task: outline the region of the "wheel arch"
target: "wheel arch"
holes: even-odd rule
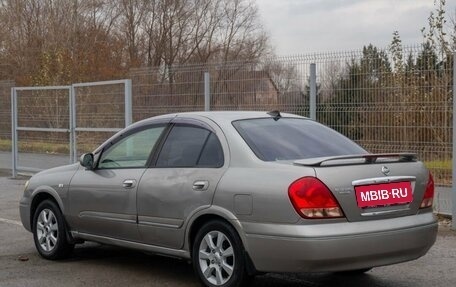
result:
[[[185,237],[185,249],[191,251],[191,247],[193,243],[194,238],[198,230],[206,223],[212,220],[218,220],[226,222],[230,225],[235,229],[243,244],[245,250],[249,249],[246,244],[245,234],[242,229],[242,225],[234,214],[227,210],[216,206],[212,206],[193,215],[189,222],[187,226]]]
[[[194,216],[188,226],[186,234],[186,241],[185,246],[188,251],[189,249],[190,256],[193,256],[192,251],[192,246],[197,233],[200,228],[206,223],[214,220],[218,220],[226,223],[233,227],[241,240],[243,247],[243,251],[245,259],[246,269],[249,275],[254,275],[259,274],[249,254],[248,248],[247,241],[240,222],[232,213],[224,209],[217,207],[212,207]]]
[[[32,196],[30,208],[30,223],[32,227],[33,225],[33,220],[35,212],[39,204],[45,200],[50,200],[57,204],[63,216],[64,211],[63,204],[63,203],[58,194],[55,190],[48,188],[40,188],[35,190],[32,194]]]
[[[191,255],[192,251],[192,247],[198,230],[208,222],[212,221],[216,221],[216,220],[225,222],[231,226],[233,226],[229,221],[222,217],[218,215],[212,214],[203,214],[196,219],[190,227],[190,228],[188,236],[188,245],[190,253]]]

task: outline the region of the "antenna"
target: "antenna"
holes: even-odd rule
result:
[[[277,121],[282,117],[280,113],[280,111],[276,110],[272,111],[271,111],[267,113],[268,115],[272,116],[275,121]]]

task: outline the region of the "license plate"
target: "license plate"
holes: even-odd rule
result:
[[[413,200],[412,187],[410,182],[395,182],[393,183],[379,184],[371,185],[355,186],[355,190],[357,201],[358,207],[370,207],[390,205],[399,204],[405,204],[409,203]]]

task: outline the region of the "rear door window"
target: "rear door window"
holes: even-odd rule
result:
[[[200,167],[219,167],[223,166],[224,162],[223,150],[219,141],[216,135],[211,132],[207,140],[204,148],[198,161],[197,166]]]
[[[199,127],[182,125],[175,125],[170,132],[161,150],[156,163],[156,167],[219,167],[223,165],[223,152],[219,141],[216,135],[210,131]]]
[[[368,153],[364,149],[349,139],[337,132],[323,125],[313,121],[305,119],[293,118],[281,118],[277,120],[270,118],[241,120],[233,122],[235,128],[253,151],[260,159],[265,161],[288,160],[304,159],[308,158]]]

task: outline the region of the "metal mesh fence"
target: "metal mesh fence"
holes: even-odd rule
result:
[[[317,120],[328,125],[357,142],[371,152],[415,152],[433,172],[437,184],[447,185],[451,184],[452,80],[452,55],[439,55],[423,46],[404,47],[399,54],[388,49],[380,49],[370,46],[361,50],[271,58],[253,62],[236,62],[137,69],[131,71],[133,87],[133,112],[135,121],[147,117],[172,112],[204,110],[204,73],[209,72],[210,78],[211,110],[277,110],[309,116],[309,72],[311,63],[315,63],[317,70]]]
[[[304,114],[308,113],[308,96],[305,91],[308,75],[308,68],[306,63],[311,63],[311,58],[295,58],[281,59],[269,59],[259,62],[237,62],[150,68],[132,69],[129,76],[132,80],[133,88],[133,112],[135,121],[151,116],[167,113],[176,112],[196,111],[204,109],[204,72],[210,73],[211,110],[267,110],[280,108],[282,110]]]
[[[51,90],[17,90],[17,96],[18,126],[21,127],[46,128],[58,129],[63,128],[69,129],[69,89],[53,89]],[[44,135],[41,137],[34,137],[35,140],[45,139],[48,137]]]
[[[125,109],[124,84],[112,84],[110,85],[84,86],[80,87],[75,87],[76,101],[76,127],[99,128],[123,128],[125,121]]]
[[[11,127],[11,88],[15,86],[13,81],[0,81],[0,141],[2,141],[2,145],[4,149],[8,148],[10,151]]]
[[[166,69],[162,67],[137,69],[132,70],[129,75],[132,81],[133,105],[133,120],[135,121],[157,115],[176,112],[181,112],[201,110],[204,108],[204,73],[207,69],[205,65],[174,67]]]
[[[451,56],[438,57],[433,51],[417,47],[408,47],[402,52],[406,59],[395,59],[388,50],[381,50],[372,48],[350,53],[345,59],[335,59],[331,54],[316,61],[319,72],[317,81],[318,91],[317,119],[341,132],[357,142],[371,152],[402,152],[409,151],[417,153],[419,157],[432,171],[438,185],[451,185],[452,131],[452,78],[453,60]]]
[[[69,131],[70,121],[69,110],[70,104],[69,87],[48,87],[46,88],[15,88],[17,112],[17,141],[18,145],[17,166],[30,171],[36,171],[70,163],[70,136]]]
[[[356,141],[371,152],[396,152],[405,151],[416,152],[432,171],[438,185],[447,185],[451,184],[452,110],[452,55],[437,55],[434,51],[423,46],[405,47],[400,53],[371,46],[355,51],[313,54],[288,57],[276,57],[255,61],[152,67],[131,70],[129,76],[132,80],[133,106],[133,121],[164,113],[204,110],[204,73],[210,73],[211,110],[277,110],[309,116],[309,91],[310,63],[315,63],[317,70],[317,120],[328,125]],[[123,85],[77,87],[76,127],[121,128],[124,124]],[[20,111],[19,125],[51,127],[67,126],[68,115],[66,101],[56,94],[39,95],[32,101],[24,93],[18,105],[25,110]],[[0,82],[0,93],[2,97],[0,131],[1,140],[10,138],[10,107],[9,98],[11,82]],[[98,133],[78,131],[78,153],[90,150],[108,136],[106,132]],[[21,132],[18,136],[31,142],[42,141],[36,132]]]
[[[74,89],[75,96],[76,126],[76,132],[75,134],[77,145],[76,155],[92,151],[108,138],[113,135],[116,131],[104,131],[101,129],[121,129],[125,127],[125,88],[123,83],[112,83],[114,84],[92,85],[79,84]]]

